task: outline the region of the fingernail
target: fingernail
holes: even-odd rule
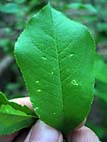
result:
[[[55,129],[50,127],[50,126],[47,125],[43,122],[39,120],[38,121],[34,126],[33,126],[29,141],[33,142],[37,142],[35,141],[40,142],[62,142],[61,139],[60,133]]]
[[[59,134],[59,137],[57,142],[63,142],[63,138],[61,134]]]

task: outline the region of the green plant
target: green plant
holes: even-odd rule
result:
[[[24,117],[24,120],[20,120],[20,124],[18,128],[14,129],[10,123],[10,129],[4,132],[8,134],[28,126],[33,123],[35,117],[38,117],[46,123],[66,133],[71,129],[73,129],[81,123],[87,116],[89,112],[93,98],[94,82],[95,75],[94,74],[95,49],[95,45],[91,35],[86,27],[81,24],[71,20],[67,18],[61,13],[54,9],[53,9],[49,4],[45,7],[37,14],[30,19],[25,29],[20,36],[16,43],[15,50],[15,56],[18,64],[23,74],[24,78],[35,112],[37,116],[28,113],[25,109],[18,105],[18,107],[11,104],[7,101],[1,101],[0,116],[2,120],[2,112],[10,115],[19,115]],[[0,134],[3,134],[4,127],[6,125],[2,125],[3,129],[0,129]],[[2,100],[6,100],[2,93],[1,94]],[[2,123],[5,124],[5,119]],[[48,111],[46,110],[48,106]],[[16,121],[18,118],[16,116]]]
[[[107,127],[106,117],[107,111],[105,110],[107,102],[107,65],[105,60],[104,62],[104,60],[100,55],[96,54],[95,65],[95,83],[94,94],[97,101],[96,102],[98,106],[96,108],[97,112],[98,111],[96,115],[96,111],[95,113],[94,111],[95,115],[93,118],[98,115],[99,117],[100,122],[101,120],[100,124],[98,124],[95,122],[97,120],[94,120],[94,122],[93,123],[92,118],[88,120],[86,125],[96,132],[96,133],[100,139],[102,139],[102,141],[105,141],[106,140],[106,136],[105,138],[106,135]],[[102,138],[104,137],[105,137],[104,139]]]
[[[35,120],[36,116],[34,114],[29,108],[25,106],[21,106],[13,102],[8,101],[4,94],[0,92],[0,124],[1,122],[0,129],[0,135],[6,135],[17,131],[21,129],[29,126],[32,125]]]

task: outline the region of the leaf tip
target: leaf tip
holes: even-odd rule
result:
[[[52,7],[51,3],[52,2],[48,1],[47,5],[44,7],[47,8],[51,9]]]

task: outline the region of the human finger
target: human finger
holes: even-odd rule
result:
[[[78,129],[74,129],[76,130],[72,131],[68,138],[69,142],[72,142],[70,141],[75,142],[100,142],[99,139],[93,131],[87,127],[84,126]]]
[[[24,142],[30,142],[28,141],[35,142],[37,141],[38,142],[62,142],[63,140],[61,133],[59,132],[55,129],[47,125],[43,122],[40,120],[37,121],[37,122],[32,128],[29,133]]]
[[[24,105],[28,107],[32,110],[33,110],[33,108],[29,97],[22,97],[24,98],[19,98],[10,100],[10,102],[14,102],[23,106],[24,106]]]
[[[28,106],[32,111],[33,109],[32,104],[31,103],[29,97],[23,97],[25,98],[20,98],[9,100],[10,102],[14,102],[23,106],[25,105]],[[10,135],[0,136],[0,141],[6,141],[10,142],[14,140],[13,139],[18,135],[18,132],[15,133]]]

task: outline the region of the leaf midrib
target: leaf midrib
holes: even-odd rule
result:
[[[61,77],[60,66],[58,52],[58,48],[57,50],[58,47],[57,42],[57,38],[56,34],[57,36],[56,32],[55,28],[56,30],[55,26],[54,22],[55,24],[52,11],[53,9],[50,8],[51,20],[53,27],[54,30],[53,31],[54,36],[55,40],[55,47],[56,53],[57,63],[58,69],[59,79],[60,85],[61,95],[62,105],[61,103],[63,113],[63,117],[64,115],[64,100],[62,92],[62,88]],[[62,120],[64,121],[64,117],[63,118]]]

